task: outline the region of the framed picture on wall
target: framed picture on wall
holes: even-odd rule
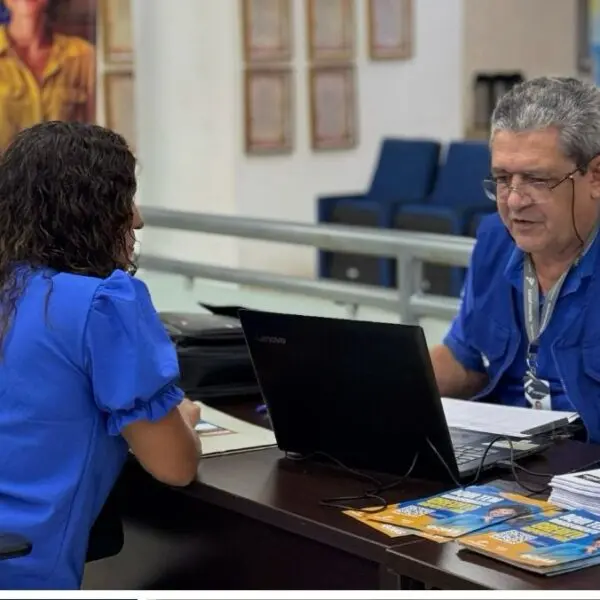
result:
[[[311,145],[314,150],[328,150],[349,149],[355,147],[358,141],[357,108],[355,74],[353,66],[329,66],[327,67],[312,67],[309,72],[309,79],[311,138]]]
[[[308,54],[311,62],[353,61],[355,53],[355,25],[354,0],[307,0],[307,12]]]
[[[285,154],[293,151],[293,85],[291,69],[283,68],[258,68],[245,70],[245,92],[244,96],[245,114],[245,150],[247,154],[254,155]]]
[[[292,58],[292,29],[291,0],[241,0],[242,10],[243,43],[244,59],[245,63],[276,62],[286,62]]]
[[[134,78],[133,74],[127,73],[111,73],[104,76],[104,86],[106,114],[106,123],[107,127],[123,135],[132,148],[135,148],[136,142],[135,117],[134,110]]]
[[[56,3],[56,13],[53,19],[53,30],[64,35],[80,37],[96,45],[96,31],[98,7],[96,0],[64,0]]]
[[[577,0],[577,60],[578,70],[581,75],[588,75],[592,73],[592,59],[590,55],[590,43],[592,38],[591,31],[593,27],[593,18],[594,4],[593,0]]]
[[[413,11],[412,0],[367,0],[367,9],[368,37],[369,55],[372,60],[394,60],[407,59],[412,56],[412,45]]]
[[[102,0],[103,37],[105,61],[108,63],[129,63],[133,62],[133,37],[131,7],[132,0]]]

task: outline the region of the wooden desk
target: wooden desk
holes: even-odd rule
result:
[[[390,582],[393,572],[398,578],[396,582],[398,589],[486,590],[597,590],[600,583],[600,567],[592,567],[576,572],[552,577],[538,576],[462,549],[455,543],[438,544],[422,540],[391,549],[388,558],[388,565],[391,571],[388,575]],[[410,577],[399,575],[409,573]]]
[[[593,567],[576,572],[552,577],[538,576],[463,549],[453,542],[438,544],[425,540],[418,541],[390,548],[385,559],[389,569],[388,584],[396,577],[395,583],[398,589],[489,590],[575,590],[598,589],[600,582],[600,567]],[[583,444],[576,442],[563,442],[547,451],[543,456],[530,460],[526,465],[533,470],[557,474],[577,468],[585,469],[600,461],[600,446]],[[536,478],[527,477],[527,483],[532,483]],[[538,477],[537,486],[541,483]]]
[[[155,482],[134,463],[129,464],[118,485],[125,518],[125,547],[119,556],[87,565],[84,589],[114,588],[131,589],[167,588],[182,589],[230,588],[236,589],[377,589],[382,585],[380,568],[389,546],[400,543],[400,539],[389,538],[343,515],[336,509],[320,506],[318,501],[326,497],[361,493],[366,485],[327,467],[282,462],[279,450],[264,450],[204,459],[199,470],[199,481],[186,489],[170,489]],[[411,483],[393,497],[395,501],[435,493],[439,486]]]
[[[371,589],[397,587],[398,578],[411,572],[401,553],[404,544],[410,544],[410,550],[420,551],[414,537],[390,538],[355,521],[336,510],[319,505],[322,498],[363,493],[367,485],[331,467],[308,463],[294,463],[283,460],[280,451],[271,449],[226,456],[204,458],[200,465],[198,481],[185,489],[171,489],[154,481],[133,460],[128,464],[117,487],[124,517],[125,547],[118,556],[87,565],[84,581],[84,589]],[[600,457],[600,448],[590,457],[590,446],[569,441],[526,463],[532,469],[555,473],[586,465]],[[425,482],[409,481],[396,492],[385,496],[391,502],[418,498],[441,491],[441,486]],[[251,405],[233,408],[228,412],[255,422],[258,418]],[[433,558],[440,549],[425,545],[424,553]]]

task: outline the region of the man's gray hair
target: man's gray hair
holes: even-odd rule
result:
[[[594,84],[567,77],[540,77],[518,84],[500,99],[492,115],[491,130],[492,137],[496,132],[505,130],[517,132],[543,129],[553,127],[558,129],[562,152],[580,167],[585,168],[592,159],[600,153],[600,91]]]

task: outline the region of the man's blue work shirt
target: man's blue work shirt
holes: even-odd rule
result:
[[[153,307],[145,284],[118,270],[105,280],[66,273],[33,272],[18,303],[17,313],[4,345],[0,366],[0,532],[14,532],[32,541],[33,549],[29,556],[0,561],[0,587],[6,589],[75,589],[80,588],[90,530],[121,470],[129,449],[120,433],[125,426],[137,420],[159,420],[180,402],[183,395],[173,382],[179,377],[176,353]]]
[[[552,353],[552,345],[564,329],[566,324],[573,321],[584,305],[590,281],[598,260],[599,235],[584,256],[571,269],[564,283],[551,320],[539,339],[537,359],[537,376],[550,382],[552,410],[572,411],[576,410],[566,393]],[[504,404],[529,407],[524,395],[523,379],[527,370],[526,359],[528,340],[524,325],[523,268],[524,253],[516,247],[513,242],[513,247],[504,265],[497,265],[496,269],[511,287],[512,305],[502,306],[499,310],[512,311],[517,329],[520,333],[520,342],[513,360],[500,377],[493,393]],[[472,286],[473,269],[469,269],[465,282],[461,307],[444,341],[458,361],[468,369],[483,372],[487,371],[487,359],[473,346],[465,332],[465,322],[474,310],[474,300]],[[540,296],[540,315],[542,314],[543,298]]]

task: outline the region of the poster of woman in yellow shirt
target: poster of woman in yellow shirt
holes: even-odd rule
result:
[[[55,120],[93,122],[95,118],[96,68],[94,41],[96,0],[0,0],[0,12],[4,11],[4,24],[0,25],[0,151],[5,148],[19,131],[41,121]],[[88,24],[80,29],[88,31],[88,40],[79,35],[60,33],[66,29],[73,29],[73,15]],[[63,15],[72,21],[68,24],[62,23]]]

